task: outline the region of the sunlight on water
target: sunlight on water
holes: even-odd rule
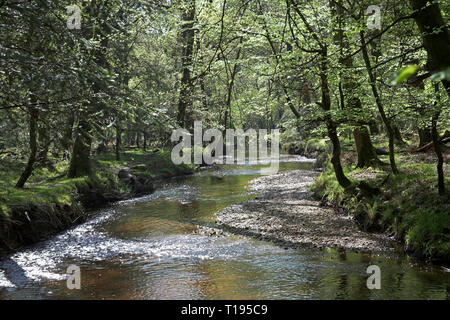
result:
[[[214,237],[195,234],[198,225],[214,226],[214,213],[232,204],[241,202],[254,196],[248,190],[248,182],[256,176],[261,165],[247,163],[214,167],[197,173],[187,178],[176,178],[162,184],[156,192],[150,195],[117,203],[109,209],[96,213],[92,219],[49,240],[12,255],[0,261],[0,299],[71,299],[76,298],[91,299],[295,299],[376,299],[449,298],[450,286],[450,275],[438,267],[413,265],[404,257],[307,250],[288,250],[271,244],[240,237]],[[366,267],[376,263],[383,271],[381,290],[369,291],[366,286]],[[81,268],[82,290],[68,290],[66,286],[67,267],[73,263]],[[311,169],[311,161],[302,157],[284,157],[280,164],[280,170]]]

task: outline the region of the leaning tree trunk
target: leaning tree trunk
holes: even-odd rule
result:
[[[384,109],[376,84],[376,80],[371,68],[370,59],[367,50],[364,33],[361,29],[360,33],[361,43],[363,56],[368,74],[371,88],[379,111],[388,133],[389,141],[389,152],[391,169],[394,174],[398,174],[399,172],[396,166],[395,159],[394,134],[394,130],[390,120],[385,113]]]
[[[84,176],[90,174],[92,170],[91,166],[91,162],[90,155],[91,149],[92,139],[90,135],[90,126],[87,119],[85,119],[85,116],[80,116],[80,118],[78,126],[71,160],[68,175],[68,177],[72,178]]]
[[[17,183],[16,184],[16,188],[23,188],[26,182],[31,175],[33,170],[34,163],[36,162],[37,146],[37,127],[38,127],[37,123],[39,116],[39,112],[35,107],[30,107],[29,110],[30,115],[29,126],[29,137],[30,155],[25,169],[21,175]]]

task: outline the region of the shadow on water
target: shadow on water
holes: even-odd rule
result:
[[[23,287],[32,280],[27,276],[26,271],[22,268],[23,267],[10,257],[7,257],[1,261],[0,268],[3,272],[4,280],[5,284],[12,287]]]

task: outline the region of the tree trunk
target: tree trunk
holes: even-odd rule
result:
[[[378,158],[376,151],[371,141],[369,132],[366,126],[360,126],[354,128],[353,132],[358,158],[357,168],[371,167],[375,167],[380,166],[381,162]]]
[[[439,140],[439,135],[437,129],[437,124],[441,111],[439,107],[435,112],[432,118],[432,138],[436,155],[438,159],[437,165],[438,181],[438,190],[440,195],[443,196],[445,195],[445,186],[443,166],[443,157],[441,148],[441,144]],[[435,88],[436,93],[438,96],[438,101],[440,101],[438,91],[439,93],[439,87],[436,83]]]
[[[342,187],[346,188],[350,186],[351,182],[346,176],[343,170],[340,157],[341,155],[341,148],[339,138],[337,132],[337,126],[329,114],[330,113],[326,113],[326,122],[328,135],[332,143],[333,147],[331,163],[332,163],[335,173],[336,178],[338,182]],[[322,50],[321,69],[320,77],[321,81],[322,101],[321,106],[324,111],[330,111],[331,107],[331,100],[329,91],[328,76],[328,56],[327,49],[325,46]]]
[[[370,133],[372,135],[377,135],[381,132],[380,131],[379,129],[376,121],[372,121],[369,123]]]
[[[193,92],[192,94],[193,86],[191,76],[191,71],[193,60],[194,34],[195,4],[195,0],[183,0],[183,7],[184,5],[182,16],[183,23],[182,28],[182,40],[183,44],[182,55],[182,75],[180,92],[178,106],[178,112],[177,121],[180,127],[185,127],[187,123],[186,115],[187,111],[192,112],[193,104]]]
[[[115,126],[116,131],[116,135],[115,152],[115,157],[116,161],[120,161],[120,157],[121,139],[121,130],[119,120],[117,120],[117,122]]]
[[[420,148],[428,144],[432,141],[433,141],[432,132],[433,131],[429,128],[420,128],[418,129],[419,139],[419,148]]]
[[[29,126],[29,135],[30,155],[25,169],[21,175],[17,183],[16,184],[16,188],[23,188],[26,182],[32,173],[34,164],[36,160],[37,148],[37,131],[38,127],[37,123],[39,116],[39,111],[33,107],[30,107],[29,110],[30,115]]]
[[[44,165],[49,163],[48,157],[48,153],[51,142],[51,140],[48,127],[44,125],[40,125],[42,126],[38,126],[38,136],[40,151],[38,152],[37,159],[40,163],[44,164]],[[41,118],[45,118],[45,113],[43,116],[41,113]]]
[[[403,139],[402,136],[401,132],[398,126],[394,124],[393,123],[394,137],[394,141],[399,145],[404,145],[406,144]]]
[[[437,122],[439,118],[440,114],[440,111],[436,111],[434,115],[433,114],[432,125],[432,132],[434,148],[436,154],[438,159],[437,165],[438,181],[438,187],[439,193],[441,196],[445,195],[445,184],[444,180],[443,161],[443,157],[441,148],[441,144],[439,141],[439,136],[437,130]]]
[[[141,135],[140,131],[137,131],[136,134],[136,147],[139,148],[140,148],[140,143]]]
[[[390,163],[393,174],[398,174],[399,172],[396,166],[395,159],[394,135],[394,131],[391,123],[384,110],[384,108],[376,86],[376,80],[371,68],[370,59],[368,54],[364,35],[364,31],[360,30],[360,34],[362,49],[363,56],[368,74],[371,88],[376,101],[377,106],[388,133],[389,141],[389,145]]]
[[[225,129],[228,129],[227,124],[229,119],[230,123],[230,127],[231,125],[231,108],[232,94],[236,77],[237,74],[239,69],[239,61],[241,53],[241,45],[243,41],[243,37],[240,37],[239,47],[238,48],[235,60],[236,61],[234,65],[232,70],[230,70],[231,74],[230,73],[230,78],[228,79],[227,90],[227,94],[226,107],[224,123]],[[224,56],[224,60],[226,59]]]
[[[341,67],[339,87],[339,95],[341,103],[341,108],[349,110],[356,115],[360,115],[362,107],[361,99],[357,95],[355,89],[359,85],[356,79],[357,74],[353,70],[353,61],[353,57],[345,57],[344,50],[349,47],[349,42],[345,32],[345,12],[342,8],[342,3],[335,4],[330,0],[330,4],[337,20],[335,25],[338,25],[334,31],[334,38],[335,42],[340,48],[340,52],[339,63]],[[379,165],[381,162],[378,158],[374,148],[368,131],[366,127],[358,124],[361,119],[355,117],[356,124],[353,131],[353,135],[358,156],[357,167],[361,168],[366,167]],[[350,73],[344,71],[352,70]],[[348,135],[351,136],[351,130]]]
[[[73,128],[75,121],[75,113],[71,110],[67,119],[66,126],[63,137],[61,141],[61,144],[63,148],[63,158],[68,160],[70,151],[73,143],[72,139],[73,133]]]
[[[147,133],[145,130],[143,133],[143,151],[146,151],[147,147]]]
[[[90,134],[90,125],[88,121],[85,117],[85,115],[81,115],[78,126],[71,160],[68,175],[69,178],[81,177],[90,174],[92,170],[90,156],[92,140]]]
[[[427,52],[428,57],[427,68],[430,72],[435,72],[440,71],[450,66],[450,34],[442,15],[438,2],[431,2],[427,0],[409,0],[410,4],[415,11],[414,18],[422,35],[423,44]],[[444,79],[442,82],[450,98],[450,83]],[[434,31],[439,30],[439,32]]]

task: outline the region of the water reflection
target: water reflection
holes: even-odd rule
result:
[[[311,250],[287,250],[271,244],[238,237],[209,237],[192,233],[200,225],[214,226],[214,213],[230,205],[253,197],[248,191],[248,182],[257,175],[260,166],[247,163],[213,168],[183,179],[175,179],[162,185],[154,194],[136,199],[121,202],[107,211],[99,212],[93,219],[54,238],[8,257],[0,262],[0,299],[233,299],[449,299],[450,274],[437,267],[412,265],[406,257],[348,253],[334,250],[315,251]],[[65,270],[70,263],[81,267],[82,290],[67,290]],[[366,287],[367,267],[373,264],[379,265],[382,271],[382,290],[371,290]],[[312,164],[299,157],[283,159],[280,165],[281,170],[306,169]]]

